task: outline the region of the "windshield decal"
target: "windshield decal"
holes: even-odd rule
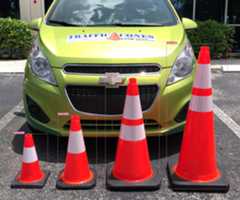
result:
[[[70,43],[76,42],[91,41],[105,41],[109,40],[116,41],[122,40],[133,41],[148,41],[152,42],[155,41],[155,37],[152,35],[140,34],[136,34],[118,33],[94,33],[92,34],[82,34],[70,35],[67,37],[67,41]]]

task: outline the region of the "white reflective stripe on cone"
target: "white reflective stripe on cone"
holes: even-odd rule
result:
[[[198,64],[198,66],[196,72],[196,76],[194,82],[193,87],[206,89],[207,88],[212,88],[211,77],[210,65],[208,65]]]
[[[202,112],[209,112],[213,111],[213,109],[212,96],[197,96],[193,95],[190,103],[190,109],[191,111]]]
[[[146,138],[145,133],[145,131],[144,124],[135,126],[131,126],[122,124],[121,126],[120,137],[122,140],[131,141],[137,141],[142,140]]]
[[[68,144],[68,152],[71,153],[76,154],[80,153],[85,152],[85,146],[83,137],[82,132],[83,131],[78,131],[80,132],[70,132]]]
[[[131,119],[138,119],[142,118],[142,112],[140,100],[139,94],[138,96],[126,96],[125,104],[124,109],[124,110],[123,114],[124,118]]]
[[[35,147],[24,147],[22,160],[24,164],[25,163],[32,163],[38,160],[38,159]]]

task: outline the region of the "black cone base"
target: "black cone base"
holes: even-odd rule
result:
[[[29,183],[22,183],[17,180],[18,175],[19,177],[19,172],[17,175],[14,180],[13,180],[11,184],[11,188],[20,189],[27,189],[42,188],[44,187],[47,181],[50,174],[50,172],[45,170],[43,170],[44,175],[43,179],[37,182]]]
[[[57,189],[66,190],[81,190],[90,189],[96,186],[96,174],[95,170],[91,169],[89,170],[91,170],[93,174],[93,178],[88,182],[83,183],[79,184],[68,184],[64,183],[59,177],[56,183],[56,187]],[[61,174],[63,171],[60,172],[60,173]]]
[[[107,166],[107,171],[106,183],[107,189],[115,191],[148,191],[159,190],[161,181],[160,176],[158,171],[154,166],[153,169],[154,174],[152,178],[143,182],[127,182],[119,180],[112,176],[112,164],[111,164]]]
[[[180,178],[174,173],[172,169],[177,162],[177,159],[175,158],[171,158],[173,159],[169,159],[168,165],[167,167],[169,183],[170,183],[170,187],[175,191],[180,191],[199,192],[215,192],[224,193],[228,192],[229,188],[229,184],[227,183],[226,179],[222,173],[222,177],[216,181],[204,183],[194,182],[187,181]],[[223,171],[220,167],[220,171],[223,172]]]

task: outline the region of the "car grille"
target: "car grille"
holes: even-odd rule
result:
[[[94,131],[102,131],[100,130],[108,131],[112,131],[114,130],[119,131],[120,129],[121,121],[119,120],[81,120],[81,124],[83,129],[85,130]],[[144,123],[146,130],[152,130],[161,128],[157,121],[149,119],[145,119],[144,122]],[[64,129],[69,130],[70,126],[70,121],[69,121],[64,125]]]
[[[65,72],[67,73],[71,73],[90,74],[100,74],[111,73],[130,74],[136,74],[144,72],[147,73],[155,73],[160,71],[160,67],[158,65],[146,64],[132,65],[134,64],[128,65],[79,65],[75,64],[77,65],[66,65],[64,69]]]
[[[74,108],[78,111],[95,114],[110,115],[116,115],[122,114],[123,110],[126,92],[127,86],[121,86],[118,88],[106,88],[103,86],[76,86],[70,85],[66,87],[66,91],[69,99]],[[143,111],[149,109],[153,102],[157,94],[159,89],[157,85],[143,85],[139,87],[141,103]]]

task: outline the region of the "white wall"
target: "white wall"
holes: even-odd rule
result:
[[[44,15],[44,0],[20,0],[20,15],[21,19],[27,21],[32,21],[30,20],[38,18]]]

